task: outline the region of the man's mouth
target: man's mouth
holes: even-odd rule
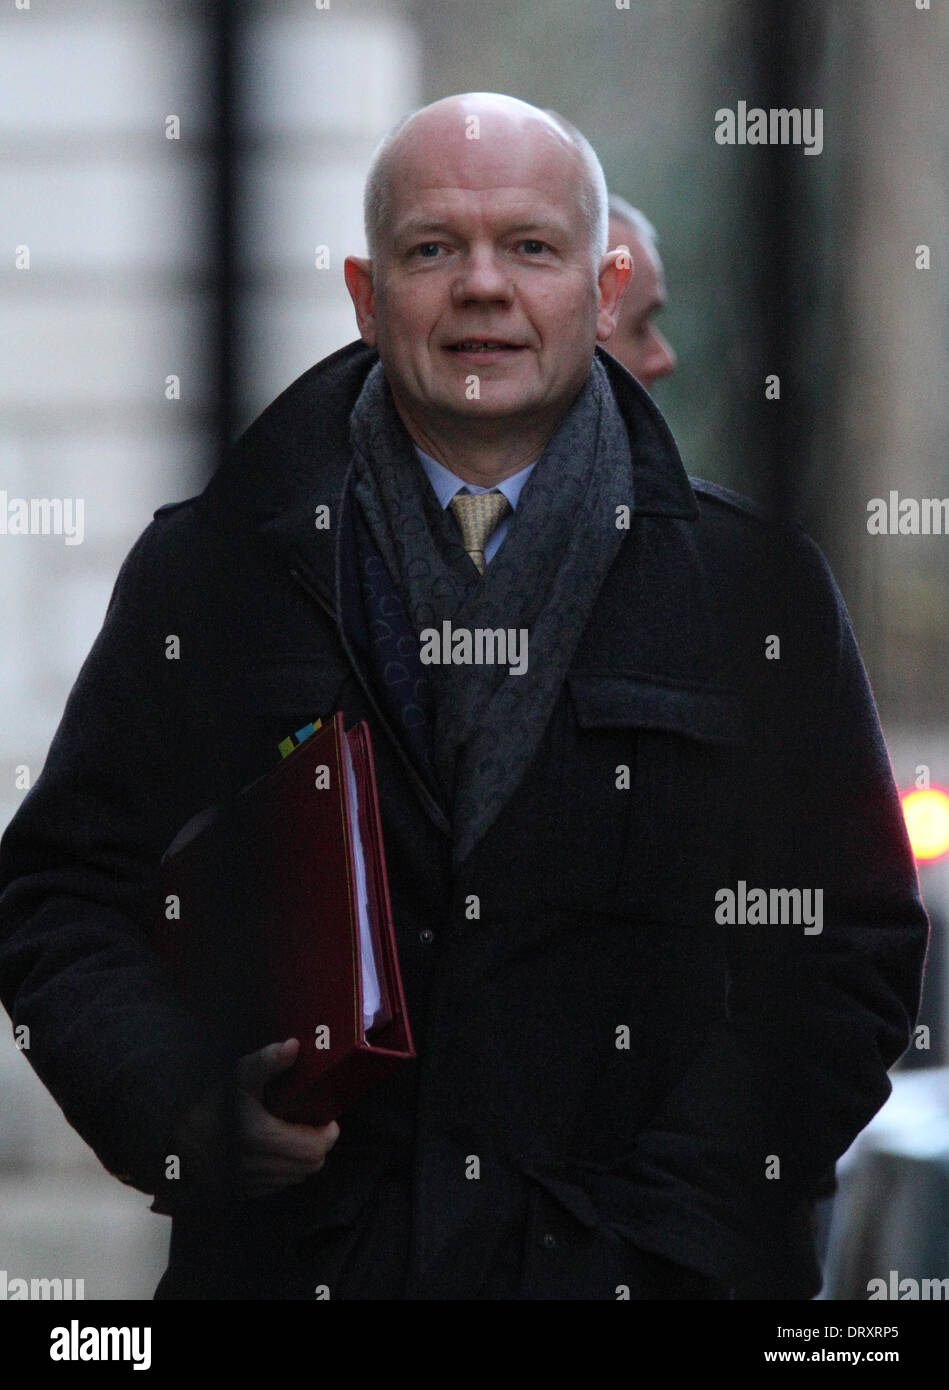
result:
[[[449,351],[465,353],[484,353],[523,350],[525,345],[506,341],[490,339],[468,339],[446,345]]]

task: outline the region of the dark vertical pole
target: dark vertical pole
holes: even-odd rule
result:
[[[238,233],[234,161],[237,136],[237,88],[236,69],[240,0],[208,0],[206,11],[211,53],[212,115],[211,231],[212,251],[212,275],[214,295],[212,359],[212,410],[214,441],[214,462],[217,466],[225,456],[233,437],[237,416],[236,375],[239,363],[236,303],[236,242]]]
[[[823,155],[806,155],[804,144],[760,145],[747,151],[742,203],[753,253],[749,290],[757,312],[753,351],[760,370],[744,424],[757,444],[762,474],[761,496],[778,521],[812,521],[804,513],[808,470],[827,417],[821,407],[820,390],[827,358],[821,309],[824,283],[821,206]],[[816,0],[747,0],[739,9],[751,40],[746,78],[750,86],[749,103],[768,111],[822,110],[821,80],[827,17]],[[778,635],[788,599],[793,603],[794,574],[783,569],[783,545],[773,545],[773,573],[767,577]],[[831,1209],[827,1200],[833,1169],[822,1177],[822,1191],[813,1211],[819,1226],[822,1262]],[[773,374],[780,378],[780,399],[766,399],[764,378]]]
[[[237,64],[241,0],[207,0],[205,15],[209,42],[212,97],[211,184],[211,239],[213,302],[211,413],[214,441],[212,462],[215,469],[227,458],[235,427],[239,356],[236,272],[238,227],[235,161],[237,138]],[[237,1287],[243,1265],[244,1232],[232,1213],[239,1208],[240,1134],[235,1090],[228,1088],[220,1117],[221,1131],[214,1144],[222,1168],[214,1185],[217,1224],[213,1234],[222,1258],[233,1271]],[[222,998],[228,1001],[228,1019],[222,1020],[229,1054],[235,1057],[240,1051],[241,1020],[240,1015],[242,952],[228,939],[240,911],[239,892],[229,853],[222,851],[217,880],[219,891],[217,920],[199,925],[213,936]],[[235,767],[220,768],[224,785],[234,787],[238,778]]]
[[[821,351],[817,340],[822,259],[818,199],[821,156],[806,156],[803,145],[769,145],[749,149],[743,162],[743,203],[751,253],[749,322],[755,323],[755,355],[761,369],[745,411],[744,439],[755,441],[763,476],[760,494],[780,517],[798,517],[809,453],[816,437]],[[801,109],[821,107],[819,75],[825,36],[825,15],[811,0],[745,0],[738,8],[748,56],[745,78],[749,108]],[[780,379],[780,401],[765,399],[764,377],[775,373]]]

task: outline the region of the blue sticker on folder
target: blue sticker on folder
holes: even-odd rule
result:
[[[304,741],[322,727],[322,719],[317,719],[299,728],[294,735],[288,736],[278,744],[278,750],[282,757],[286,757]]]

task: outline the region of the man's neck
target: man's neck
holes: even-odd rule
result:
[[[540,456],[556,429],[556,424],[526,432],[519,430],[517,438],[491,438],[486,431],[479,438],[467,432],[463,438],[453,431],[423,426],[396,402],[396,408],[414,444],[458,477],[477,486],[491,488],[525,468]]]

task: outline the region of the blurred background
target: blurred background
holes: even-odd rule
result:
[[[251,3],[11,0],[0,17],[0,567],[2,579],[0,825],[5,825],[39,772],[69,689],[101,622],[119,563],[158,505],[199,491],[227,442],[300,372],[357,335],[341,272],[346,253],[364,253],[360,192],[374,144],[408,110],[457,90],[503,90],[559,112],[578,125],[599,151],[611,189],[642,209],[658,229],[670,300],[658,323],[678,356],[677,370],[653,388],[691,471],[790,510],[826,551],[855,623],[902,791],[949,786],[945,693],[949,661],[949,535],[869,535],[870,498],[949,498],[949,279],[945,233],[949,222],[949,14],[914,0],[798,0],[794,7],[769,0],[495,0],[255,0]],[[936,798],[919,872],[934,928],[923,1027],[894,1077],[898,1092],[840,1166],[841,1192],[821,1216],[828,1238],[826,1298],[865,1297],[869,1277],[949,1278],[949,1105],[944,948],[949,872]],[[0,1268],[12,1276],[84,1278],[86,1298],[149,1298],[164,1266],[169,1222],[148,1212],[148,1199],[110,1179],[64,1120],[8,1034],[0,1049]],[[738,105],[823,110],[823,150],[717,144],[715,111]],[[7,534],[12,498],[83,501],[81,544],[58,534]],[[780,400],[765,399],[767,376],[779,376]]]

